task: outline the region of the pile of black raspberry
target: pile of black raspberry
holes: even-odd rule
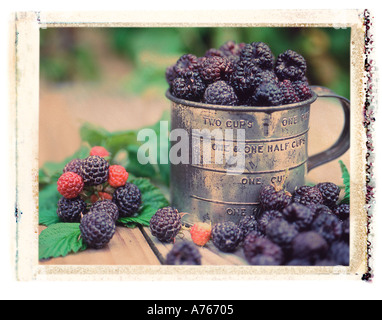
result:
[[[125,223],[122,219],[138,215],[142,204],[141,193],[138,187],[132,183],[127,182],[129,174],[123,166],[112,162],[109,151],[105,147],[99,146],[93,146],[86,157],[79,159],[78,158],[71,160],[65,164],[62,173],[57,182],[57,190],[62,196],[57,203],[57,215],[60,221],[64,223],[80,223],[81,237],[88,247],[99,249],[107,245],[114,235],[117,223]],[[181,72],[181,66],[178,66],[178,72]]]
[[[307,63],[302,55],[290,49],[282,53],[276,58],[267,44],[263,42],[237,43],[231,39],[218,48],[209,48],[201,58],[189,53],[183,55],[171,66],[166,69],[166,79],[169,86],[169,91],[174,97],[186,100],[218,105],[239,106],[275,106],[295,103],[307,100],[313,96],[306,76],[307,68]]]
[[[260,196],[261,209],[259,214],[254,217],[240,220],[239,226],[243,231],[248,230],[245,234],[242,244],[244,254],[249,264],[256,265],[324,266],[341,265],[348,265],[350,254],[350,237],[349,233],[350,227],[350,205],[340,199],[340,187],[330,182],[324,182],[314,185],[304,185],[296,188],[293,192],[289,192],[278,186],[267,185],[262,188]]]

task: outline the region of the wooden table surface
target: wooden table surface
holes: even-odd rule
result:
[[[40,265],[158,265],[165,264],[167,254],[172,249],[173,243],[163,243],[152,236],[148,227],[125,228],[127,227],[117,226],[115,235],[107,246],[98,250],[90,249],[63,257],[54,258],[40,261]],[[204,247],[198,247],[202,257],[202,265],[247,265],[241,247],[234,253],[224,253],[219,251],[210,240]],[[174,241],[191,240],[189,230],[182,230]],[[40,232],[46,227],[40,226]]]
[[[61,161],[72,154],[80,147],[80,128],[83,123],[88,122],[101,127],[111,132],[120,130],[135,129],[151,125],[161,118],[163,111],[168,110],[170,103],[161,95],[135,97],[115,92],[112,86],[91,86],[84,83],[61,86],[54,86],[43,81],[41,85],[40,104],[40,122],[39,161],[41,166],[48,161]],[[107,247],[100,250],[88,250],[64,257],[42,261],[41,265],[159,265],[164,263],[167,253],[171,248],[171,244],[163,244],[153,237],[147,227],[131,229],[117,226],[117,232]],[[308,151],[310,156],[326,149],[336,142],[342,130],[343,124],[343,113],[340,105],[336,100],[323,98],[316,100],[311,109],[311,114]],[[330,181],[339,185],[343,184],[342,175],[339,163],[340,158],[350,169],[350,149],[338,159],[332,161],[311,171],[307,174],[306,179],[309,183],[316,183],[326,181]],[[220,253],[210,241],[204,248],[199,248],[202,255],[202,265],[243,265],[247,264],[241,248],[234,254]],[[183,231],[183,237],[189,238],[189,232]],[[108,113],[103,112],[106,104],[108,108]],[[115,73],[112,73],[113,83],[115,82]]]
[[[108,246],[100,250],[93,250],[89,249],[83,252],[69,255],[63,258],[56,258],[41,262],[42,265],[159,265],[164,263],[166,256],[172,245],[160,243],[157,239],[153,238],[148,228],[139,228],[131,229],[123,227],[117,227],[116,233]],[[338,137],[343,127],[334,124],[338,121],[338,117],[342,112],[339,108],[338,104],[331,101],[318,101],[312,111],[312,118],[319,118],[319,112],[323,112],[326,116],[324,122],[312,122],[311,129],[321,132],[320,134],[310,134],[309,154],[314,154],[323,150],[332,144],[334,140]],[[340,185],[342,184],[342,175],[338,160],[340,159],[344,161],[348,168],[350,168],[350,151],[347,151],[342,157],[311,171],[305,178],[311,183],[316,183],[324,181],[330,181]],[[203,265],[243,265],[247,264],[241,248],[233,254],[220,253],[210,241],[204,248],[200,248]],[[178,238],[184,237],[190,239],[189,231],[184,231]],[[333,113],[332,117],[328,116]]]

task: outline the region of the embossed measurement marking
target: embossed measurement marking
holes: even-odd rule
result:
[[[249,206],[260,205],[260,202],[253,202],[249,203],[241,202],[232,202],[217,200],[208,199],[194,195],[189,196],[197,200],[214,203],[226,205],[236,205],[240,206],[244,205],[245,206]]]
[[[306,134],[309,132],[309,127],[308,129],[298,134],[286,137],[275,138],[273,139],[267,139],[249,140],[241,141],[241,140],[225,138],[223,139],[212,137],[208,140],[207,139],[208,137],[202,135],[197,133],[193,132],[191,134],[193,138],[202,138],[207,140],[222,141],[231,142],[236,142],[238,143],[243,142],[247,144],[258,143],[274,142],[287,140],[297,138]]]
[[[292,170],[299,167],[303,165],[308,161],[306,160],[294,166],[280,170],[262,171],[252,171],[238,172],[230,171],[230,174],[242,174],[249,175],[260,174],[275,173],[284,172],[287,170]],[[218,173],[227,174],[227,170],[205,167],[206,166],[190,164],[191,167],[201,170],[210,171]]]

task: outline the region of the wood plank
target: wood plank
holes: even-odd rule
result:
[[[152,235],[150,229],[147,227],[140,227],[140,229],[143,235],[157,257],[159,261],[163,264],[165,264],[167,254],[171,249],[173,244],[160,242],[157,238]]]
[[[74,254],[69,254],[68,256],[49,259],[50,260],[40,261],[40,265],[160,265],[160,262],[152,250],[141,232],[138,228],[131,228],[121,227],[117,226],[115,235],[107,246],[98,250],[90,249]],[[45,227],[40,226],[40,233]]]
[[[40,262],[41,265],[156,265],[165,264],[168,252],[172,249],[173,243],[162,243],[155,237],[151,233],[148,227],[132,228],[120,227],[119,225],[113,238],[107,246],[100,250],[90,249],[63,257],[54,258]],[[242,248],[233,253],[225,253],[218,250],[210,240],[204,247],[198,247],[202,257],[202,265],[247,265]],[[192,241],[188,230],[182,230],[176,238],[175,241],[185,240]],[[46,227],[40,226],[40,232]]]
[[[204,247],[199,247],[199,250],[202,256],[202,265],[246,265],[248,264],[244,256],[242,248],[239,247],[237,251],[233,253],[225,253],[218,250],[210,240]],[[165,263],[167,255],[172,248],[174,244],[160,242],[157,238],[152,235],[148,227],[140,228],[145,236],[145,237],[152,247],[154,247],[157,252],[158,258],[162,263]],[[182,230],[175,239],[175,241],[185,240],[192,241],[189,230]]]

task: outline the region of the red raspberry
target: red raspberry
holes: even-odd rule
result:
[[[92,194],[90,198],[91,203],[94,203],[99,200],[99,199],[98,195],[94,194]]]
[[[112,200],[112,195],[106,192],[99,192],[96,194],[91,195],[90,199],[93,204],[99,200]]]
[[[194,243],[199,246],[203,246],[210,240],[211,236],[211,231],[212,227],[210,224],[198,222],[193,225],[190,230],[191,237]]]
[[[67,172],[63,174],[62,174],[58,180],[57,183],[57,189],[59,193],[63,196],[68,199],[76,198],[82,191],[84,186],[84,182],[82,177],[75,173],[71,172]]]
[[[119,165],[113,165],[109,167],[109,173],[108,182],[111,186],[115,188],[120,187],[125,185],[129,175],[125,168],[123,166]]]
[[[95,155],[103,157],[108,157],[110,155],[109,153],[104,147],[100,146],[95,146],[90,150],[90,154],[88,155],[92,156]]]

